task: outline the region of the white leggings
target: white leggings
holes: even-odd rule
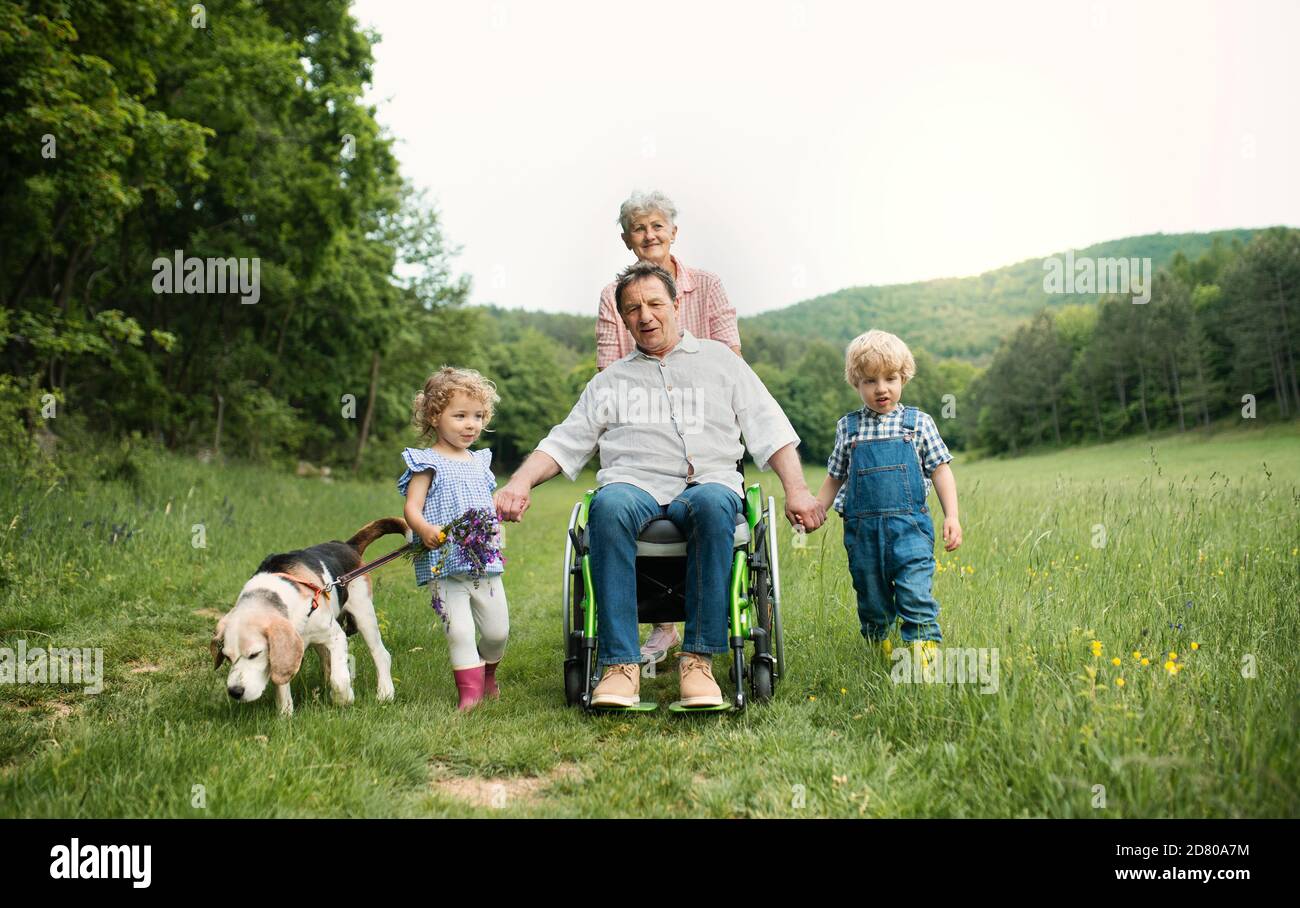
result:
[[[493,663],[499,662],[504,654],[509,628],[507,601],[500,574],[481,577],[476,588],[473,580],[450,577],[438,580],[437,585],[445,617],[442,622],[447,636],[451,664],[454,670],[473,668],[486,662]],[[480,638],[476,644],[476,627]]]

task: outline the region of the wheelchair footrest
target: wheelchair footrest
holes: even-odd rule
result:
[[[668,707],[670,712],[679,713],[698,713],[731,711],[735,706],[729,701],[724,700],[723,704],[715,706],[685,706],[679,701],[672,702]]]
[[[595,712],[650,712],[658,709],[658,703],[655,701],[646,701],[644,700],[633,706],[603,705],[594,705],[589,707],[589,710]]]

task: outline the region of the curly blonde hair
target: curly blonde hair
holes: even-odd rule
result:
[[[456,392],[462,392],[485,405],[484,432],[494,415],[494,407],[500,400],[495,384],[476,370],[450,367],[445,365],[427,379],[422,390],[414,396],[412,407],[412,424],[422,440],[436,439],[436,422]]]
[[[898,372],[904,385],[916,375],[916,363],[907,345],[897,335],[874,329],[857,336],[849,345],[846,351],[845,378],[848,384],[856,388],[861,380],[872,374]]]

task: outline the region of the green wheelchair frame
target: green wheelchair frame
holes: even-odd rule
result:
[[[773,496],[768,496],[764,510],[759,484],[747,487],[742,518],[737,523],[738,541],[733,549],[729,593],[729,642],[732,659],[730,677],[735,687],[734,707],[742,711],[747,704],[746,681],[756,702],[769,701],[785,671],[780,605],[779,565],[777,560],[776,511]],[[634,707],[592,707],[590,700],[598,678],[598,639],[597,614],[586,535],[589,510],[595,490],[588,490],[571,512],[565,549],[563,585],[564,681],[566,702],[588,711],[599,709],[646,711],[657,708],[654,702]],[[685,555],[637,554],[638,622],[685,619]],[[661,611],[646,618],[646,586],[655,586]],[[712,711],[733,706],[680,708],[674,703],[673,711]],[[745,651],[747,641],[753,645],[753,655],[746,666]],[[679,573],[681,578],[674,588],[670,581]],[[680,572],[669,560],[680,561]]]

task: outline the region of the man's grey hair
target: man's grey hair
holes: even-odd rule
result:
[[[675,301],[677,294],[674,280],[670,274],[663,268],[651,262],[643,260],[639,260],[620,272],[616,279],[615,296],[617,313],[622,314],[621,303],[624,292],[628,287],[640,280],[649,277],[658,278],[663,284],[668,294],[670,302]]]
[[[619,222],[623,233],[628,233],[632,220],[643,214],[655,211],[661,212],[667,219],[670,225],[675,225],[677,209],[673,202],[663,193],[657,190],[645,192],[639,190],[634,192],[620,205]]]

